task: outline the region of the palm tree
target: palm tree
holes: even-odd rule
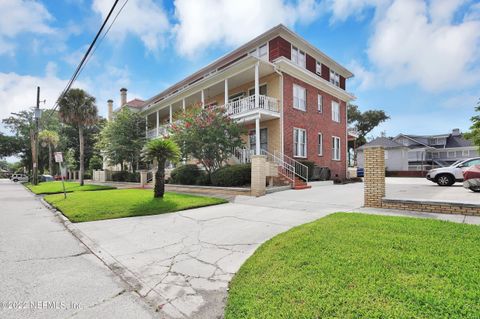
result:
[[[96,123],[98,119],[98,111],[95,102],[95,98],[90,95],[81,89],[70,89],[59,101],[59,115],[62,122],[78,128],[79,136],[79,144],[80,154],[79,158],[80,174],[80,185],[83,186],[84,182],[83,180],[84,176],[84,128],[92,125]]]
[[[165,190],[165,165],[167,160],[173,162],[177,162],[180,158],[180,149],[176,143],[170,139],[157,138],[147,142],[142,151],[142,157],[147,160],[152,161],[156,161],[158,165],[155,175],[154,198],[163,198]]]
[[[48,146],[49,166],[49,173],[53,175],[53,168],[52,149],[53,149],[57,147],[59,140],[59,136],[57,132],[49,130],[44,130],[39,133],[39,140],[42,141],[42,145],[45,146],[43,147]]]

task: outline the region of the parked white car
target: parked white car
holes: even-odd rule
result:
[[[433,169],[427,172],[426,178],[431,181],[436,183],[441,186],[450,186],[457,182],[463,182],[463,172],[470,167],[476,165],[480,165],[480,157],[476,158],[472,158],[455,162],[451,166]]]
[[[10,179],[14,182],[27,182],[29,181],[29,177],[25,174],[21,173],[15,173],[17,174],[13,174]]]

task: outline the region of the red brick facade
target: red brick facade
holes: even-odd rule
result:
[[[281,56],[283,56],[289,59],[291,58],[291,47],[290,43],[286,40],[279,36],[278,36],[273,39],[269,41],[269,60],[272,61],[276,59]]]
[[[294,153],[293,128],[305,129],[307,133],[307,158],[294,158],[298,160],[307,160],[315,162],[318,166],[329,167],[332,173],[333,179],[337,174],[339,178],[346,178],[346,172],[346,103],[320,90],[289,75],[284,74],[283,111],[284,143],[284,153],[288,156],[293,157]],[[293,84],[300,85],[306,89],[306,112],[293,108]],[[340,137],[340,149],[341,159],[338,161],[332,159],[332,136]],[[340,106],[340,123],[334,122],[332,119],[331,100],[337,101]],[[318,133],[323,133],[323,156],[318,156]],[[323,111],[318,113],[317,102],[318,94],[323,95]]]

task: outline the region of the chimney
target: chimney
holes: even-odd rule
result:
[[[460,136],[461,134],[461,132],[459,128],[456,128],[452,130],[452,136]]]
[[[120,91],[121,102],[120,106],[122,106],[126,104],[127,102],[127,89],[125,88],[121,88]]]
[[[109,99],[107,102],[107,119],[109,122],[112,121],[113,115],[113,100]]]

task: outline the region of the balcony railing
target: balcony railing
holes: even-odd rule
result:
[[[155,138],[160,135],[161,136],[168,135],[168,129],[169,125],[168,124],[166,125],[161,125],[158,129],[158,135],[157,133],[157,129],[156,127],[152,129],[148,130],[146,135],[147,139],[151,139]]]
[[[228,115],[232,116],[241,114],[249,111],[256,110],[264,110],[274,112],[279,112],[279,105],[278,100],[272,97],[267,96],[263,95],[259,95],[259,104],[257,109],[255,106],[255,94],[229,103],[225,106]]]

